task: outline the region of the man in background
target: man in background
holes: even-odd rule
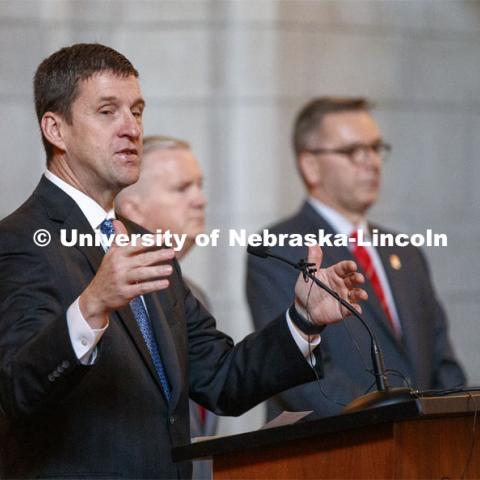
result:
[[[145,137],[143,143],[144,149],[138,181],[120,192],[115,201],[116,211],[122,216],[129,219],[153,232],[159,230],[185,236],[185,244],[177,251],[176,258],[181,261],[195,244],[195,237],[205,231],[205,214],[206,200],[203,190],[203,173],[199,164],[188,143],[179,139],[159,135]],[[190,429],[192,438],[215,435],[219,418],[210,411],[190,400]],[[211,462],[206,460],[193,462],[193,479],[211,478]],[[197,299],[201,301],[206,308],[211,311],[207,297],[203,290],[191,280],[184,276],[184,280]],[[176,244],[176,249],[181,246]]]
[[[367,214],[378,198],[383,164],[391,148],[384,142],[379,127],[371,115],[369,102],[362,98],[336,98],[324,97],[313,100],[303,107],[296,119],[293,134],[293,141],[298,170],[305,186],[307,199],[295,215],[269,228],[270,233],[318,234],[321,229],[327,234],[343,234],[351,238],[361,229],[368,240],[372,228],[384,229],[368,222]],[[391,384],[398,386],[406,384],[421,390],[453,387],[465,384],[465,376],[453,352],[447,333],[447,318],[435,294],[425,256],[416,247],[362,247],[351,241],[352,247],[324,247],[324,262],[328,265],[347,259],[355,259],[367,279],[366,288],[370,298],[364,305],[364,316],[383,350]],[[338,414],[343,406],[369,390],[375,381],[371,373],[369,337],[359,322],[354,320],[341,325],[328,327],[322,334],[322,353],[325,379],[282,392],[268,403],[268,416],[272,418],[284,410],[313,410],[319,417]],[[264,327],[266,318],[273,317],[292,301],[291,289],[296,279],[295,271],[279,262],[248,256],[247,297],[256,328]],[[307,247],[275,247],[271,250],[296,262],[307,255]]]

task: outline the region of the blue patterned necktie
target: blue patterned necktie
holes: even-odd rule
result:
[[[153,362],[156,371],[160,381],[163,391],[168,402],[171,400],[171,392],[170,387],[163,364],[153,332],[150,320],[148,314],[141,297],[136,297],[129,302],[129,304],[135,318]],[[108,237],[109,237],[115,233],[112,219],[106,219],[101,223],[100,228],[101,233]]]

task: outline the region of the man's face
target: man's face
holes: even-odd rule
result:
[[[133,183],[138,179],[142,146],[143,127],[142,118],[144,103],[138,81],[134,76],[121,77],[109,72],[101,72],[79,83],[79,94],[71,106],[72,120],[70,125],[63,122],[62,126],[66,161],[84,191],[95,199],[107,192],[115,194],[124,187]]]
[[[370,149],[365,149],[360,159],[355,159],[344,154],[334,153],[322,153],[309,158],[314,164],[315,174],[313,184],[308,187],[312,195],[351,219],[363,216],[372,205],[377,201],[379,194],[382,160],[379,154]],[[341,149],[361,145],[367,146],[376,144],[381,141],[381,135],[377,124],[367,112],[340,112],[326,115],[318,132],[310,140],[310,149]]]
[[[196,158],[190,150],[184,149],[159,149],[147,153],[143,158],[139,184],[141,197],[138,202],[138,207],[141,211],[143,219],[143,225],[152,231],[159,229],[165,230],[169,229],[172,233],[187,234],[190,242],[194,241],[196,236],[204,231],[205,225],[205,214],[206,200],[202,190],[203,174]]]

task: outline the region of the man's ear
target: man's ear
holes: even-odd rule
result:
[[[60,115],[52,112],[46,112],[42,117],[40,124],[42,132],[45,138],[53,145],[59,149],[65,151],[65,145],[63,135],[63,131],[62,126],[65,121]]]
[[[321,177],[320,167],[318,162],[316,156],[308,152],[301,152],[298,157],[298,167],[301,174],[305,182],[308,187],[314,187],[318,185],[320,181]]]

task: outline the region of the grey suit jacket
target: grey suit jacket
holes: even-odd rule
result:
[[[166,403],[150,356],[129,306],[111,314],[110,325],[98,345],[98,355],[94,365],[84,367],[77,359],[72,347],[66,322],[66,310],[91,281],[105,254],[100,247],[63,247],[59,240],[60,229],[78,229],[80,233],[92,233],[91,227],[74,201],[60,189],[43,177],[33,195],[15,212],[0,223],[0,401],[7,424],[0,439],[0,477],[85,478],[182,478],[191,476],[190,463],[173,464],[171,457],[171,445],[186,444],[190,441],[188,406],[189,396],[216,413],[237,415],[282,389],[312,379],[312,373],[291,336],[282,315],[259,334],[251,335],[235,346],[230,338],[216,329],[214,320],[184,284],[178,265],[174,260],[170,285],[168,289],[144,297],[171,388],[172,400]],[[52,235],[50,246],[38,248],[32,241],[33,232],[41,228],[47,229]],[[139,231],[137,226],[125,221],[128,230]]]
[[[431,280],[426,260],[417,247],[391,247],[378,249],[394,298],[401,324],[403,335],[399,343],[389,329],[388,322],[368,280],[365,286],[370,300],[362,303],[363,317],[373,331],[384,353],[386,368],[390,369],[389,382],[395,386],[403,386],[404,382],[397,372],[405,376],[412,386],[422,390],[458,386],[465,383],[465,376],[453,352],[448,336],[445,313],[436,296]],[[355,398],[367,392],[375,381],[370,371],[370,341],[366,332],[354,317],[339,324],[330,326],[322,332],[321,351],[325,376],[320,381],[297,387],[275,397],[268,405],[268,417],[272,418],[283,410],[313,410],[317,416],[327,416],[339,413],[343,406]],[[260,259],[249,255],[248,261],[246,291],[252,317],[256,328],[262,328],[269,319],[278,314],[291,304],[297,273],[289,267],[273,259]],[[326,233],[335,233],[332,227],[306,202],[294,216],[268,229],[272,233],[316,233],[322,228]],[[324,257],[322,266],[326,267],[343,260],[355,260],[347,247],[323,247]],[[307,256],[307,247],[273,247],[272,251],[285,256],[295,262]],[[390,260],[392,254],[400,259],[401,269],[393,269]]]
[[[189,401],[190,422],[190,430],[192,438],[198,437],[213,436],[217,433],[217,430],[219,417],[208,409],[204,409],[204,418],[202,418],[200,412],[198,404],[191,400]],[[212,461],[207,458],[202,460],[195,460],[193,463],[192,480],[208,480],[212,478],[213,474],[212,465]],[[204,291],[194,282],[190,279],[184,276],[184,281],[194,295],[207,310],[211,310],[210,304]]]

